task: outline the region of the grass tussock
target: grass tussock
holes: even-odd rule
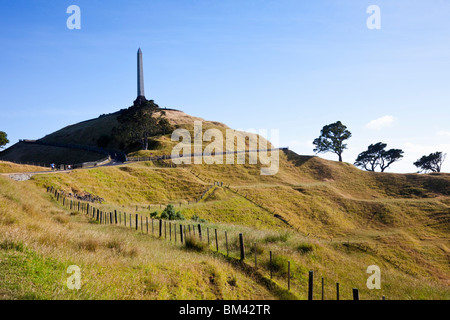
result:
[[[197,238],[193,236],[187,236],[185,240],[185,248],[188,250],[190,250],[198,252],[202,252],[206,250],[207,246],[207,244],[206,243],[201,241]]]
[[[297,245],[296,248],[297,251],[302,254],[307,254],[313,252],[315,249],[315,245],[308,243],[301,243]]]

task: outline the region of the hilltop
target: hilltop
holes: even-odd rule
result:
[[[124,150],[124,146],[114,139],[114,129],[119,125],[118,118],[123,110],[70,125],[45,136],[37,140],[22,140],[8,148],[0,153],[0,160],[27,164],[44,165],[48,166],[52,162],[58,164],[73,164],[97,161],[104,158],[109,153]],[[226,130],[232,130],[224,124],[216,121],[208,121],[201,118],[189,115],[182,111],[171,109],[161,109],[153,115],[157,118],[163,111],[170,124],[175,128],[183,128],[189,130],[192,134],[195,121],[201,121],[203,133],[209,129],[216,129],[222,132],[225,137]],[[145,151],[133,150],[125,150],[132,156],[168,155],[178,142],[171,141],[170,134],[153,136],[150,140],[150,150]],[[254,134],[233,130],[237,135],[256,136]],[[271,143],[262,138],[258,137],[270,147]],[[226,150],[225,141],[223,150]]]

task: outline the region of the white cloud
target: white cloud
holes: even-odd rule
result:
[[[395,120],[395,118],[394,117],[390,115],[387,115],[371,121],[365,126],[367,127],[365,128],[378,130],[384,127],[388,127],[392,125]]]
[[[450,144],[445,144],[427,145],[423,145],[415,144],[410,142],[406,142],[404,146],[405,148],[405,152],[409,152],[410,153],[419,155],[419,154],[423,155],[427,155],[434,152],[441,151],[439,152],[449,153],[450,151]]]
[[[442,130],[437,133],[439,136],[450,136],[450,131],[448,131]]]

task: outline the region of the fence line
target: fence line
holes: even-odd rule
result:
[[[202,226],[200,223],[192,224],[188,221],[182,222],[170,221],[145,217],[145,232],[144,229],[144,221],[142,216],[136,213],[132,216],[129,212],[127,222],[127,213],[123,212],[123,226],[128,228],[127,223],[129,221],[129,228],[143,234],[149,234],[149,223],[152,225],[151,235],[154,236],[154,222],[157,221],[159,232],[157,238],[165,240],[177,244],[177,237],[180,241],[180,244],[185,246],[192,245],[192,241],[200,241],[201,244],[205,241],[202,236]],[[263,278],[264,263],[258,263],[258,253],[256,241],[248,247],[254,251],[254,267],[245,262],[246,260],[244,235],[239,232],[238,239],[238,255],[230,255],[230,243],[232,248],[236,248],[233,242],[229,243],[229,237],[227,231],[224,231],[224,243],[219,241],[219,235],[221,234],[217,228],[214,228],[214,242],[210,241],[209,227],[207,227],[207,248],[211,250],[211,244],[214,245],[213,253],[219,254],[231,262],[236,262],[240,261],[241,265]],[[68,209],[84,213],[87,217],[96,221],[100,224],[122,226],[121,212],[115,209],[108,212],[105,212],[95,207],[90,203],[79,201],[67,201],[65,195],[52,186],[47,188],[47,192],[51,194],[59,204]],[[314,272],[312,269],[308,274],[307,294],[308,300],[314,300]],[[274,254],[270,250],[269,255],[268,271],[272,285],[278,285],[273,279],[274,269]],[[291,261],[287,260],[287,267],[286,282],[287,286],[286,291],[290,293],[292,276],[291,271]],[[352,294],[353,300],[359,300],[360,297],[358,288],[352,288]],[[321,297],[324,301],[324,284],[325,278],[321,276]],[[336,300],[340,300],[340,285],[337,281],[336,286]],[[226,249],[221,251],[220,242]],[[167,226],[169,230],[169,236],[167,236]],[[174,235],[172,238],[172,229],[174,229]],[[177,233],[177,227],[179,227],[179,233]],[[387,299],[383,295],[382,300]],[[282,272],[279,276],[283,277]]]

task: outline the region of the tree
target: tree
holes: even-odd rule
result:
[[[446,155],[441,152],[434,152],[436,153],[432,153],[427,156],[425,155],[415,162],[413,164],[420,169],[419,172],[429,172],[427,171],[435,172],[439,172],[441,171],[441,167],[446,157]]]
[[[367,150],[359,154],[354,164],[359,167],[361,167],[368,171],[374,171],[378,165],[383,173],[387,168],[393,163],[399,160],[403,157],[404,152],[400,149],[395,149],[385,150],[387,144],[381,142],[377,142],[379,143],[369,145]]]
[[[166,208],[162,211],[161,216],[162,219],[175,220],[185,220],[185,217],[180,213],[182,212],[178,211],[176,212],[174,207],[172,204],[168,204]]]
[[[166,112],[161,111],[159,117],[154,116],[156,112],[159,112],[159,106],[151,100],[139,106],[133,106],[124,110],[118,118],[120,125],[115,131],[115,135],[121,138],[127,142],[139,142],[143,150],[148,150],[149,138],[156,135],[162,131],[161,126],[159,123]]]
[[[4,148],[5,145],[9,143],[9,140],[7,138],[7,134],[5,132],[1,131],[0,132],[0,149]]]
[[[170,123],[168,119],[164,117],[160,117],[158,121],[158,125],[160,128],[162,136],[163,135],[173,132],[174,128]]]
[[[348,139],[351,137],[351,132],[346,129],[348,128],[339,121],[337,122],[324,126],[321,131],[321,135],[312,142],[315,146],[313,151],[317,153],[332,152],[338,155],[340,163],[342,161],[342,153],[348,146],[342,142]]]

